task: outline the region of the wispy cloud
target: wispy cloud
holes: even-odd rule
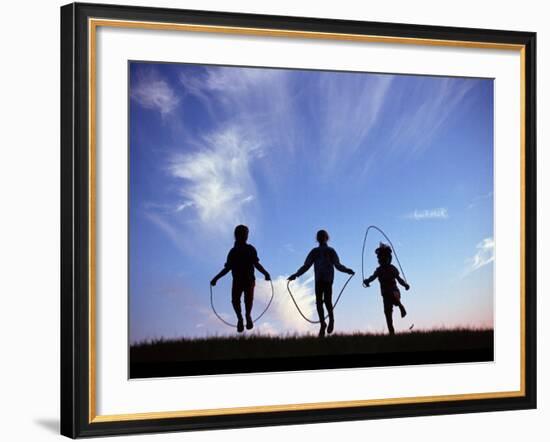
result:
[[[180,75],[180,79],[184,92],[194,96],[202,102],[209,111],[213,119],[218,122],[222,121],[236,123],[242,126],[254,127],[255,131],[262,132],[266,139],[273,141],[273,145],[281,146],[281,138],[285,138],[294,129],[293,118],[293,110],[288,72],[284,70],[256,68],[209,67],[198,72],[185,72]]]
[[[359,73],[310,72],[306,73],[276,69],[219,67],[210,67],[197,71],[186,71],[179,76],[184,92],[200,100],[208,110],[213,120],[235,123],[247,128],[253,128],[265,142],[266,166],[262,172],[269,179],[274,170],[266,164],[279,165],[292,158],[303,153],[300,148],[314,143],[318,146],[319,155],[312,166],[322,170],[323,175],[336,174],[349,167],[360,167],[364,172],[375,160],[377,149],[371,136],[383,113],[395,75],[374,75],[366,76]],[[370,149],[370,159],[357,164],[356,156],[363,148]]]
[[[280,332],[279,328],[275,325],[268,321],[263,321],[256,325],[253,333],[260,335],[276,336],[280,336]]]
[[[412,212],[404,216],[409,219],[412,219],[416,221],[429,220],[437,219],[442,220],[449,218],[448,210],[442,206],[441,208],[427,209],[420,210],[416,209]]]
[[[257,86],[277,81],[284,75],[285,71],[276,69],[248,68],[218,67],[206,68],[204,75],[199,78],[182,75],[180,77],[182,84],[190,89],[190,92],[195,93],[199,90],[204,90],[213,91],[227,95],[236,95],[241,96],[244,94],[256,93],[257,94],[262,92],[257,90]]]
[[[424,83],[416,81],[416,88],[405,90],[402,99],[410,103],[417,103],[416,108],[408,109],[408,113],[402,113],[400,118],[394,122],[391,141],[394,148],[405,149],[413,153],[422,152],[430,146],[437,134],[441,132],[453,119],[468,93],[476,84],[475,80],[459,80],[452,78],[441,78],[436,83],[432,77]]]
[[[179,152],[168,157],[167,174],[176,181],[172,189],[171,209],[156,209],[155,223],[173,239],[178,231],[180,236],[186,235],[191,242],[200,240],[203,250],[206,242],[214,241],[212,234],[226,234],[238,223],[253,224],[256,208],[256,185],[253,168],[263,168],[266,153],[275,145],[281,149],[271,149],[275,153],[285,149],[286,141],[282,141],[291,131],[292,112],[287,98],[286,71],[247,68],[209,67],[203,69],[182,71],[180,77],[183,100],[187,94],[199,99],[210,114],[210,131],[186,132],[179,148]],[[264,179],[269,174],[263,173]]]
[[[254,201],[255,186],[251,171],[251,163],[261,155],[261,142],[249,133],[245,133],[238,126],[230,126],[214,132],[203,138],[200,149],[189,153],[177,154],[171,158],[168,170],[171,175],[179,181],[178,192],[185,200],[184,204],[179,204],[176,209],[179,213],[185,209],[193,211],[203,227],[209,230],[227,230],[227,226],[231,227],[240,222],[244,222],[244,212],[246,207]]]
[[[131,98],[145,108],[159,111],[163,117],[175,110],[179,103],[179,98],[175,92],[170,86],[167,81],[163,79],[153,71],[140,71],[131,89]]]
[[[296,249],[292,243],[285,243],[283,246],[284,250],[289,253],[296,253]]]
[[[175,212],[181,212],[181,211],[194,206],[194,203],[190,201],[186,201],[180,204],[175,208]]]
[[[264,179],[270,181],[275,189],[280,183],[280,177],[272,165],[279,165],[295,152],[304,141],[304,126],[300,124],[300,114],[296,101],[301,92],[300,84],[295,82],[296,75],[290,71],[279,69],[222,67],[209,67],[196,71],[185,71],[179,76],[184,92],[200,100],[209,113],[213,124],[238,125],[245,133],[253,133],[262,140],[264,157],[262,162],[258,164]]]
[[[494,261],[494,251],[495,243],[493,237],[489,237],[484,239],[476,245],[476,252],[474,256],[466,260],[467,266],[464,272],[464,276],[489,264]]]
[[[146,218],[159,228],[171,241],[180,251],[186,251],[188,245],[185,240],[186,236],[181,234],[182,233],[175,224],[172,223],[166,216],[161,213],[150,210],[146,210],[144,214]]]
[[[319,98],[318,108],[316,112],[320,114],[319,136],[324,169],[338,169],[338,165],[345,165],[361,147],[368,148],[372,129],[374,128],[385,105],[387,93],[390,89],[394,76],[390,75],[363,76],[359,74],[341,73],[324,73],[319,76],[318,90],[316,94]],[[376,150],[372,147],[371,154]]]
[[[234,112],[234,105],[237,104],[244,109],[250,109],[250,107],[257,107],[268,97],[272,96],[283,87],[286,74],[284,70],[255,68],[213,67],[208,67],[197,73],[183,72],[179,78],[184,88],[184,91],[210,104],[216,101],[218,106],[230,106]]]
[[[472,209],[485,200],[491,199],[493,196],[493,192],[491,191],[487,193],[482,195],[477,196],[473,198],[468,206],[468,209]]]
[[[287,333],[308,333],[316,330],[316,326],[313,326],[307,322],[300,316],[287,291],[287,276],[279,276],[273,279],[273,286],[276,296],[270,309],[262,320],[258,324],[260,327],[266,320],[269,324],[269,329],[272,334],[276,334],[283,335]],[[313,320],[318,320],[315,304],[315,295],[313,285],[313,277],[309,277],[301,280],[299,278],[291,283],[291,290],[296,301],[303,313]],[[271,289],[267,284],[258,284],[256,290],[257,294],[260,299],[268,299]],[[254,309],[258,311],[264,307],[255,301]]]

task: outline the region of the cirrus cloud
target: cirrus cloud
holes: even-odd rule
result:
[[[442,207],[441,208],[427,209],[422,210],[416,209],[412,212],[406,215],[405,217],[417,221],[436,219],[448,219],[449,217],[447,208]]]
[[[168,168],[169,173],[179,181],[178,190],[184,202],[179,204],[176,210],[180,212],[185,209],[194,211],[202,226],[210,230],[225,230],[227,226],[232,226],[243,221],[246,207],[254,201],[255,187],[251,172],[251,163],[261,155],[261,143],[250,133],[246,133],[236,126],[229,126],[205,136],[199,143],[201,148],[192,152],[174,155],[171,159]]]
[[[467,267],[464,272],[464,276],[489,264],[493,262],[495,258],[494,252],[495,244],[495,240],[491,237],[485,238],[476,245],[476,251],[475,255],[467,260]]]
[[[159,111],[163,117],[175,110],[179,103],[179,98],[167,82],[152,71],[150,71],[139,76],[131,87],[131,98],[145,108]]]
[[[287,334],[302,334],[309,333],[318,327],[310,324],[301,317],[294,304],[287,290],[287,276],[279,276],[272,281],[275,297],[272,305],[263,319],[257,325],[261,327],[264,322],[269,324],[268,328],[264,327],[258,329],[264,331],[269,330],[269,334],[282,335]],[[314,276],[310,275],[302,280],[298,279],[290,283],[290,287],[295,300],[298,305],[305,316],[313,320],[318,320],[315,305],[315,294],[313,286]],[[268,300],[271,293],[271,289],[269,285],[259,283],[256,288],[256,298],[264,300]],[[254,309],[261,312],[261,308],[260,303],[255,301]]]

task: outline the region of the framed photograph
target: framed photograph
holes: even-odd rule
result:
[[[536,37],[535,33],[108,5],[72,4],[61,7],[61,434],[71,437],[225,428],[536,408],[536,198],[535,81]]]

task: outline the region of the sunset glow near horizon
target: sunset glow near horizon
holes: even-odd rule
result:
[[[203,337],[236,333],[216,318],[210,308],[209,280],[221,270],[233,241],[233,228],[240,223],[250,227],[249,242],[256,247],[262,264],[272,276],[275,293],[273,304],[251,333],[278,335],[316,333],[318,328],[301,319],[286,291],[286,278],[298,269],[315,243],[316,230],[326,229],[342,263],[356,272],[335,310],[335,333],[386,332],[378,281],[366,289],[361,286],[361,251],[365,229],[370,225],[380,226],[391,238],[412,290],[400,290],[409,314],[402,320],[397,309],[393,314],[396,331],[450,327],[493,327],[493,282],[494,250],[493,209],[493,80],[446,77],[130,62],[129,138],[130,179],[129,202],[129,261],[130,343],[156,338]],[[291,284],[305,315],[316,320],[312,270]],[[236,322],[230,301],[231,274],[214,287],[216,309],[230,322]],[[365,277],[370,276],[377,266],[374,250],[384,238],[372,231],[365,246]],[[272,291],[257,271],[253,317],[262,311]],[[336,271],[334,298],[348,276]]]

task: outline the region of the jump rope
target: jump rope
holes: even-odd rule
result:
[[[216,311],[213,300],[213,288],[210,284],[210,301],[212,310],[217,318],[226,325],[230,327],[237,328],[237,324],[231,323],[227,321]],[[273,300],[274,296],[274,289],[272,281],[270,279],[271,292],[271,296],[264,310],[257,317],[253,319],[254,324],[266,313],[270,306]]]
[[[364,283],[365,276],[364,271],[364,256],[367,239],[370,231],[375,230],[379,232],[388,242],[391,248],[404,280],[408,283],[408,282],[392,242],[382,229],[374,225],[370,225],[365,232],[362,248],[361,270],[363,287],[366,287]],[[312,320],[305,315],[300,308],[290,288],[290,279],[287,283],[287,290],[296,308],[303,319],[312,324],[319,324],[322,320]],[[213,288],[210,284],[210,301],[212,310],[218,319],[226,325],[230,327],[236,328],[238,324],[234,324],[227,321],[216,311],[213,300]],[[271,292],[271,296],[264,310],[252,321],[254,322],[258,321],[268,310],[274,298],[274,289],[272,281],[270,279]],[[351,274],[345,282],[340,290],[336,300],[333,305],[333,310],[338,303],[348,284],[355,274]],[[325,320],[328,318],[328,314],[324,319]],[[412,329],[413,325],[409,328]]]

